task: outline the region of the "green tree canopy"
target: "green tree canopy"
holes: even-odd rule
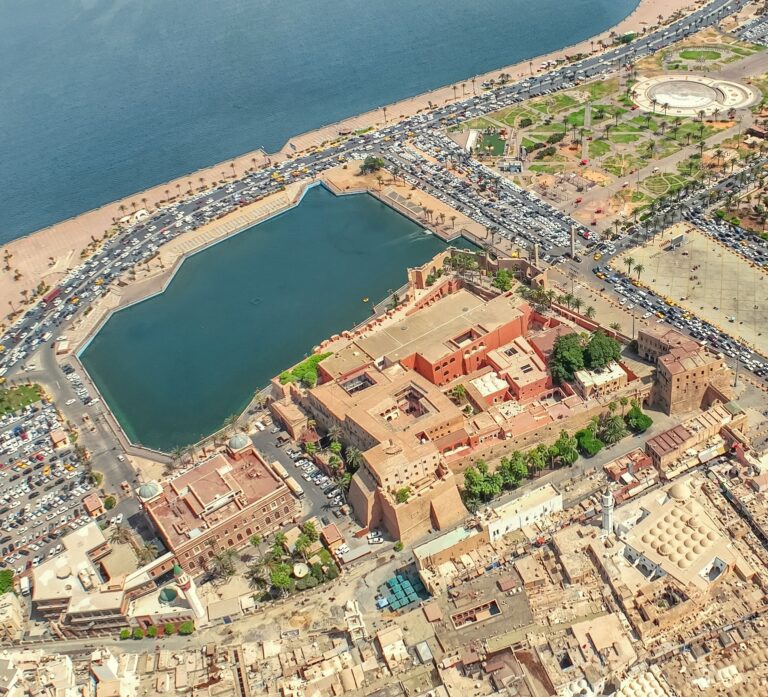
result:
[[[512,288],[513,282],[513,278],[507,269],[499,269],[495,274],[492,283],[493,286],[504,292],[508,291]]]
[[[409,500],[411,493],[411,488],[406,486],[401,488],[396,491],[395,498],[397,502],[401,504],[405,503]]]
[[[584,362],[589,369],[602,369],[610,363],[619,359],[620,355],[620,344],[614,339],[599,331],[593,334],[588,343],[584,351]]]
[[[373,173],[381,169],[386,165],[383,159],[378,157],[372,156],[367,156],[364,161],[360,167],[361,174],[366,174]]]
[[[604,446],[603,442],[596,437],[593,428],[589,427],[580,430],[575,433],[579,449],[588,457],[592,457],[598,453]]]
[[[566,382],[572,380],[575,372],[585,367],[584,354],[584,350],[577,334],[573,333],[558,337],[555,341],[549,364],[551,374],[555,382],[560,383]]]
[[[14,573],[12,569],[4,569],[0,571],[0,595],[10,592],[14,591]]]
[[[635,403],[627,413],[625,419],[626,423],[630,430],[636,433],[641,433],[647,430],[653,423],[653,419],[643,412],[638,404]]]

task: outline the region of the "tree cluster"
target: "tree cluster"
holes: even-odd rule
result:
[[[385,161],[381,158],[373,156],[367,156],[360,167],[360,174],[366,174],[373,173],[381,169],[385,166]]]
[[[300,381],[305,387],[315,387],[318,378],[317,369],[317,364],[332,354],[328,352],[314,355],[306,359],[291,369],[280,374],[279,378],[280,384],[285,384]]]
[[[555,443],[548,447],[542,444],[524,453],[517,451],[501,459],[495,471],[490,471],[486,463],[480,459],[474,466],[470,465],[464,472],[464,500],[469,509],[475,509],[480,504],[491,500],[506,490],[517,488],[522,480],[546,467],[572,466],[578,458],[577,440],[563,430]]]
[[[598,331],[593,334],[585,345],[578,334],[567,334],[556,339],[549,365],[551,374],[555,382],[560,383],[571,381],[577,371],[586,368],[593,370],[598,370],[619,359],[621,350],[620,345],[616,340]]]
[[[493,286],[504,292],[508,291],[512,288],[513,282],[513,277],[507,269],[499,269],[495,274],[492,283]]]

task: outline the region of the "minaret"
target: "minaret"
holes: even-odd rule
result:
[[[613,534],[613,521],[614,499],[610,491],[607,488],[602,495],[602,522],[603,534],[607,536]]]
[[[535,242],[533,250],[533,263],[534,267],[539,268],[539,259],[540,247],[538,242]]]
[[[197,618],[201,618],[205,616],[205,610],[197,594],[196,587],[192,578],[176,563],[173,568],[174,577],[176,585],[182,590],[192,610]]]

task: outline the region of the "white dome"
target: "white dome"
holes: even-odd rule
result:
[[[238,451],[248,446],[249,440],[247,436],[241,433],[235,435],[231,437],[228,443],[230,450],[234,451]]]
[[[677,500],[682,501],[686,500],[691,496],[691,492],[688,486],[683,482],[677,482],[671,486],[668,491],[669,496]]]
[[[161,486],[155,481],[149,481],[140,485],[138,489],[138,496],[143,500],[148,500],[158,495],[162,490]]]

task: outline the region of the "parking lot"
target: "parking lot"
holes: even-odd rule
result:
[[[768,355],[768,337],[763,330],[768,320],[768,281],[762,268],[696,229],[685,226],[685,242],[676,249],[666,251],[662,248],[669,243],[670,235],[646,246],[632,249],[630,255],[645,267],[642,277],[642,282],[662,296],[666,296],[682,308],[691,312],[736,338],[750,345],[764,355]],[[678,229],[672,236],[682,232]]]
[[[1,523],[0,551],[3,557],[0,566],[11,568],[19,575],[62,550],[58,537],[91,521],[82,508],[82,498],[92,490],[89,475],[65,435],[56,409],[53,405],[41,401],[0,419],[0,517]]]

